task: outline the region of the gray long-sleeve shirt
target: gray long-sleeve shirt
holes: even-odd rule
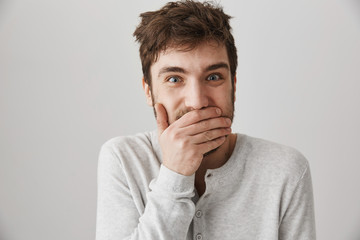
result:
[[[105,143],[100,151],[98,171],[98,199],[96,240],[107,240],[137,239],[144,240],[210,239],[229,240],[239,239],[246,240],[271,240],[280,239],[297,240],[302,239],[311,240],[315,239],[315,227],[313,195],[310,171],[308,161],[297,151],[292,148],[260,139],[238,134],[235,148],[229,160],[220,168],[207,170],[205,177],[206,192],[199,198],[194,187],[194,176],[185,176],[175,173],[161,164],[161,154],[157,139],[156,131],[131,136],[114,138]]]

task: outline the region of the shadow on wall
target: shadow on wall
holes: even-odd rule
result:
[[[0,10],[1,12],[4,8],[5,4],[7,1],[5,0],[0,0]]]
[[[3,226],[1,224],[0,226],[0,239],[3,240],[9,240],[6,236],[4,232]],[[1,4],[0,6],[1,8]]]
[[[360,1],[358,0],[352,0],[351,8],[355,10],[354,11],[355,15],[359,18],[360,21]],[[360,240],[360,238],[358,239]]]
[[[360,229],[359,231],[355,236],[353,239],[354,240],[360,240]]]
[[[356,225],[355,225],[356,227],[354,231],[353,230],[353,234],[349,235],[352,237],[348,240],[360,240],[360,212],[358,212],[356,221]]]
[[[5,10],[5,8],[7,1],[5,0],[0,0],[0,24],[1,22],[1,16],[2,16],[6,15],[4,14]]]

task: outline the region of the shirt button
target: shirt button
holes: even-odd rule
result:
[[[201,234],[200,233],[196,235],[196,240],[202,240],[203,238]]]
[[[199,209],[195,214],[196,217],[200,218],[202,215],[202,213]]]

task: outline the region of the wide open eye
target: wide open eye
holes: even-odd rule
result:
[[[212,81],[217,81],[221,79],[221,77],[217,74],[212,74],[208,76],[207,80]]]
[[[180,78],[175,76],[171,76],[173,77],[169,77],[167,81],[172,82],[170,83],[175,83],[180,82]]]

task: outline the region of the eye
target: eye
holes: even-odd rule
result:
[[[217,81],[221,79],[221,77],[217,74],[210,74],[212,75],[208,76],[207,80],[212,81]]]
[[[169,82],[174,83],[180,82],[180,81],[179,77],[173,76],[174,77],[170,77],[166,80]]]

